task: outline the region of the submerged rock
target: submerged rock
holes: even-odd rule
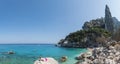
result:
[[[13,51],[9,51],[7,52],[0,52],[2,54],[6,54],[4,55],[9,54],[15,54],[15,52]]]
[[[8,51],[7,54],[15,54],[15,52],[13,51]]]
[[[63,56],[62,58],[61,56],[61,62],[63,62],[67,61],[67,56]]]

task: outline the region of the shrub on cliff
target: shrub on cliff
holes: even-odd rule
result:
[[[62,46],[76,47],[85,47],[89,46],[89,42],[92,41],[90,42],[104,42],[99,40],[101,39],[99,38],[104,38],[102,37],[107,38],[111,36],[111,34],[109,32],[102,28],[98,27],[91,27],[90,29],[86,30],[81,30],[71,33],[65,37],[65,39],[60,40],[59,44]],[[98,38],[100,39],[97,39]],[[95,43],[93,43],[93,44],[94,44]]]

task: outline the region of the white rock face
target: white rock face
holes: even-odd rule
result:
[[[34,64],[60,64],[53,58],[44,58],[41,60],[39,59],[34,62]]]

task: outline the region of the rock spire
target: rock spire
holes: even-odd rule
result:
[[[109,8],[106,4],[105,13],[105,29],[112,33],[114,32],[114,25],[111,13]]]

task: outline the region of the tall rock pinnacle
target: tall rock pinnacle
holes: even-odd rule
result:
[[[114,32],[114,25],[111,13],[109,8],[106,4],[105,13],[105,29],[112,33]]]

